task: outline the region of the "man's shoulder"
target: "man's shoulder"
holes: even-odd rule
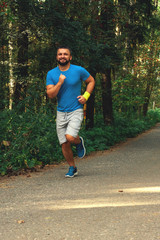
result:
[[[76,70],[80,70],[85,69],[81,66],[72,64],[70,66],[72,67],[70,68]]]
[[[54,73],[58,71],[58,66],[48,71],[48,74],[50,74]]]

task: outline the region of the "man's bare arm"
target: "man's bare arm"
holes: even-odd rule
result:
[[[90,75],[85,82],[86,82],[87,85],[86,90],[89,94],[91,94],[93,90],[95,85],[95,81],[93,77]],[[81,95],[77,97],[79,102],[82,104],[85,104],[87,100],[85,99],[83,95]]]
[[[94,78],[90,75],[88,79],[85,81],[87,85],[86,91],[90,93],[91,94],[95,86],[95,82]]]
[[[66,77],[65,76],[61,74],[59,78],[59,82],[55,85],[49,85],[45,88],[47,88],[47,94],[49,98],[55,98],[57,95]]]

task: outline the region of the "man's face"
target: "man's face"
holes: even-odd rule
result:
[[[58,63],[62,66],[64,66],[68,64],[72,58],[71,54],[69,50],[70,49],[65,49],[62,48],[58,49],[57,53],[57,57],[56,58]]]

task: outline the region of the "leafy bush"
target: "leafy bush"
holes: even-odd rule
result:
[[[117,143],[124,141],[128,138],[134,137],[155,125],[158,122],[160,122],[160,109],[156,109],[156,111],[150,110],[146,118],[138,119],[136,117],[131,119],[126,118],[123,114],[117,113],[115,113],[115,118],[114,125],[112,126],[105,126],[101,120],[101,126],[100,123],[100,116],[95,118],[97,122],[95,120],[95,126],[93,129],[86,131],[83,129],[81,130],[81,134],[85,139],[85,144],[87,151],[87,155],[91,152],[101,150],[105,150],[109,149],[110,146],[112,146]]]
[[[22,169],[32,168],[37,165],[44,165],[59,162],[63,159],[60,146],[57,138],[55,116],[50,107],[44,107],[46,108],[41,107],[38,113],[33,112],[29,110],[19,115],[15,110],[11,111],[7,110],[0,113],[0,141],[1,145],[0,152],[0,171],[1,175],[5,175],[10,171],[16,171]],[[155,111],[149,110],[146,118],[138,119],[136,118],[128,119],[123,115],[115,112],[115,120],[113,126],[104,126],[102,118],[100,115],[95,117],[95,127],[87,131],[85,130],[85,126],[83,125],[80,133],[85,139],[85,144],[88,154],[94,151],[110,149],[109,147],[124,140],[129,137],[135,137],[140,133],[150,128],[160,121],[160,109],[156,109]],[[75,153],[75,148],[73,147],[74,155]]]
[[[37,165],[44,165],[49,164],[55,161],[60,161],[63,157],[59,145],[56,133],[55,118],[50,110],[46,113],[42,110],[36,114],[29,111],[25,112],[20,115],[13,111],[6,111],[1,114],[2,118],[1,119],[0,128],[1,136],[0,134],[1,149],[0,156],[1,154],[0,166],[0,170],[2,175],[7,173],[7,169],[12,169],[13,171],[24,168],[31,168]]]

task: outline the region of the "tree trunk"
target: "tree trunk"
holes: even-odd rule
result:
[[[105,74],[102,74],[102,80],[101,84],[102,88],[102,98],[103,114],[104,122],[107,126],[108,125],[112,124],[114,119],[113,118],[112,100],[112,92],[111,75],[111,68],[110,68],[108,69],[107,69]]]
[[[12,109],[13,99],[14,92],[15,80],[13,76],[13,53],[12,55],[13,51],[13,47],[12,34],[12,22],[10,22],[9,25],[10,35],[8,44],[9,60],[9,107],[10,111]]]
[[[15,92],[15,103],[18,104],[19,100],[25,99],[24,98],[26,94],[27,83],[28,71],[28,35],[25,31],[24,27],[22,26],[21,25],[19,30],[18,45],[18,50],[19,48],[18,55],[18,60],[17,58],[18,66],[18,78],[16,83]]]
[[[19,0],[19,4],[18,13],[20,21],[19,26],[19,31],[17,43],[18,45],[18,52],[17,61],[18,65],[17,74],[17,80],[15,88],[14,97],[14,98],[16,105],[20,102],[19,101],[24,99],[26,95],[27,84],[28,72],[28,34],[27,30],[28,12],[28,2],[27,0],[23,2],[23,5]],[[24,105],[23,108],[22,110],[26,109]]]
[[[94,90],[87,102],[86,117],[86,130],[87,130],[94,127],[94,107],[95,99],[95,95]]]
[[[0,34],[1,32],[0,41],[0,110],[5,110],[3,109],[8,108],[7,99],[8,101],[8,89],[6,88],[8,81],[8,53],[6,35],[4,34],[5,32],[5,24],[3,19],[0,15]]]
[[[149,96],[149,91],[148,86],[145,93],[145,103],[143,105],[143,116],[145,117],[147,114],[149,102],[149,98],[148,94]]]
[[[150,98],[152,91],[153,87],[151,81],[152,83],[151,79],[150,82],[148,79],[147,86],[145,92],[144,98],[145,98],[144,102],[145,101],[143,105],[143,116],[146,116],[147,114],[149,104],[150,100]]]

